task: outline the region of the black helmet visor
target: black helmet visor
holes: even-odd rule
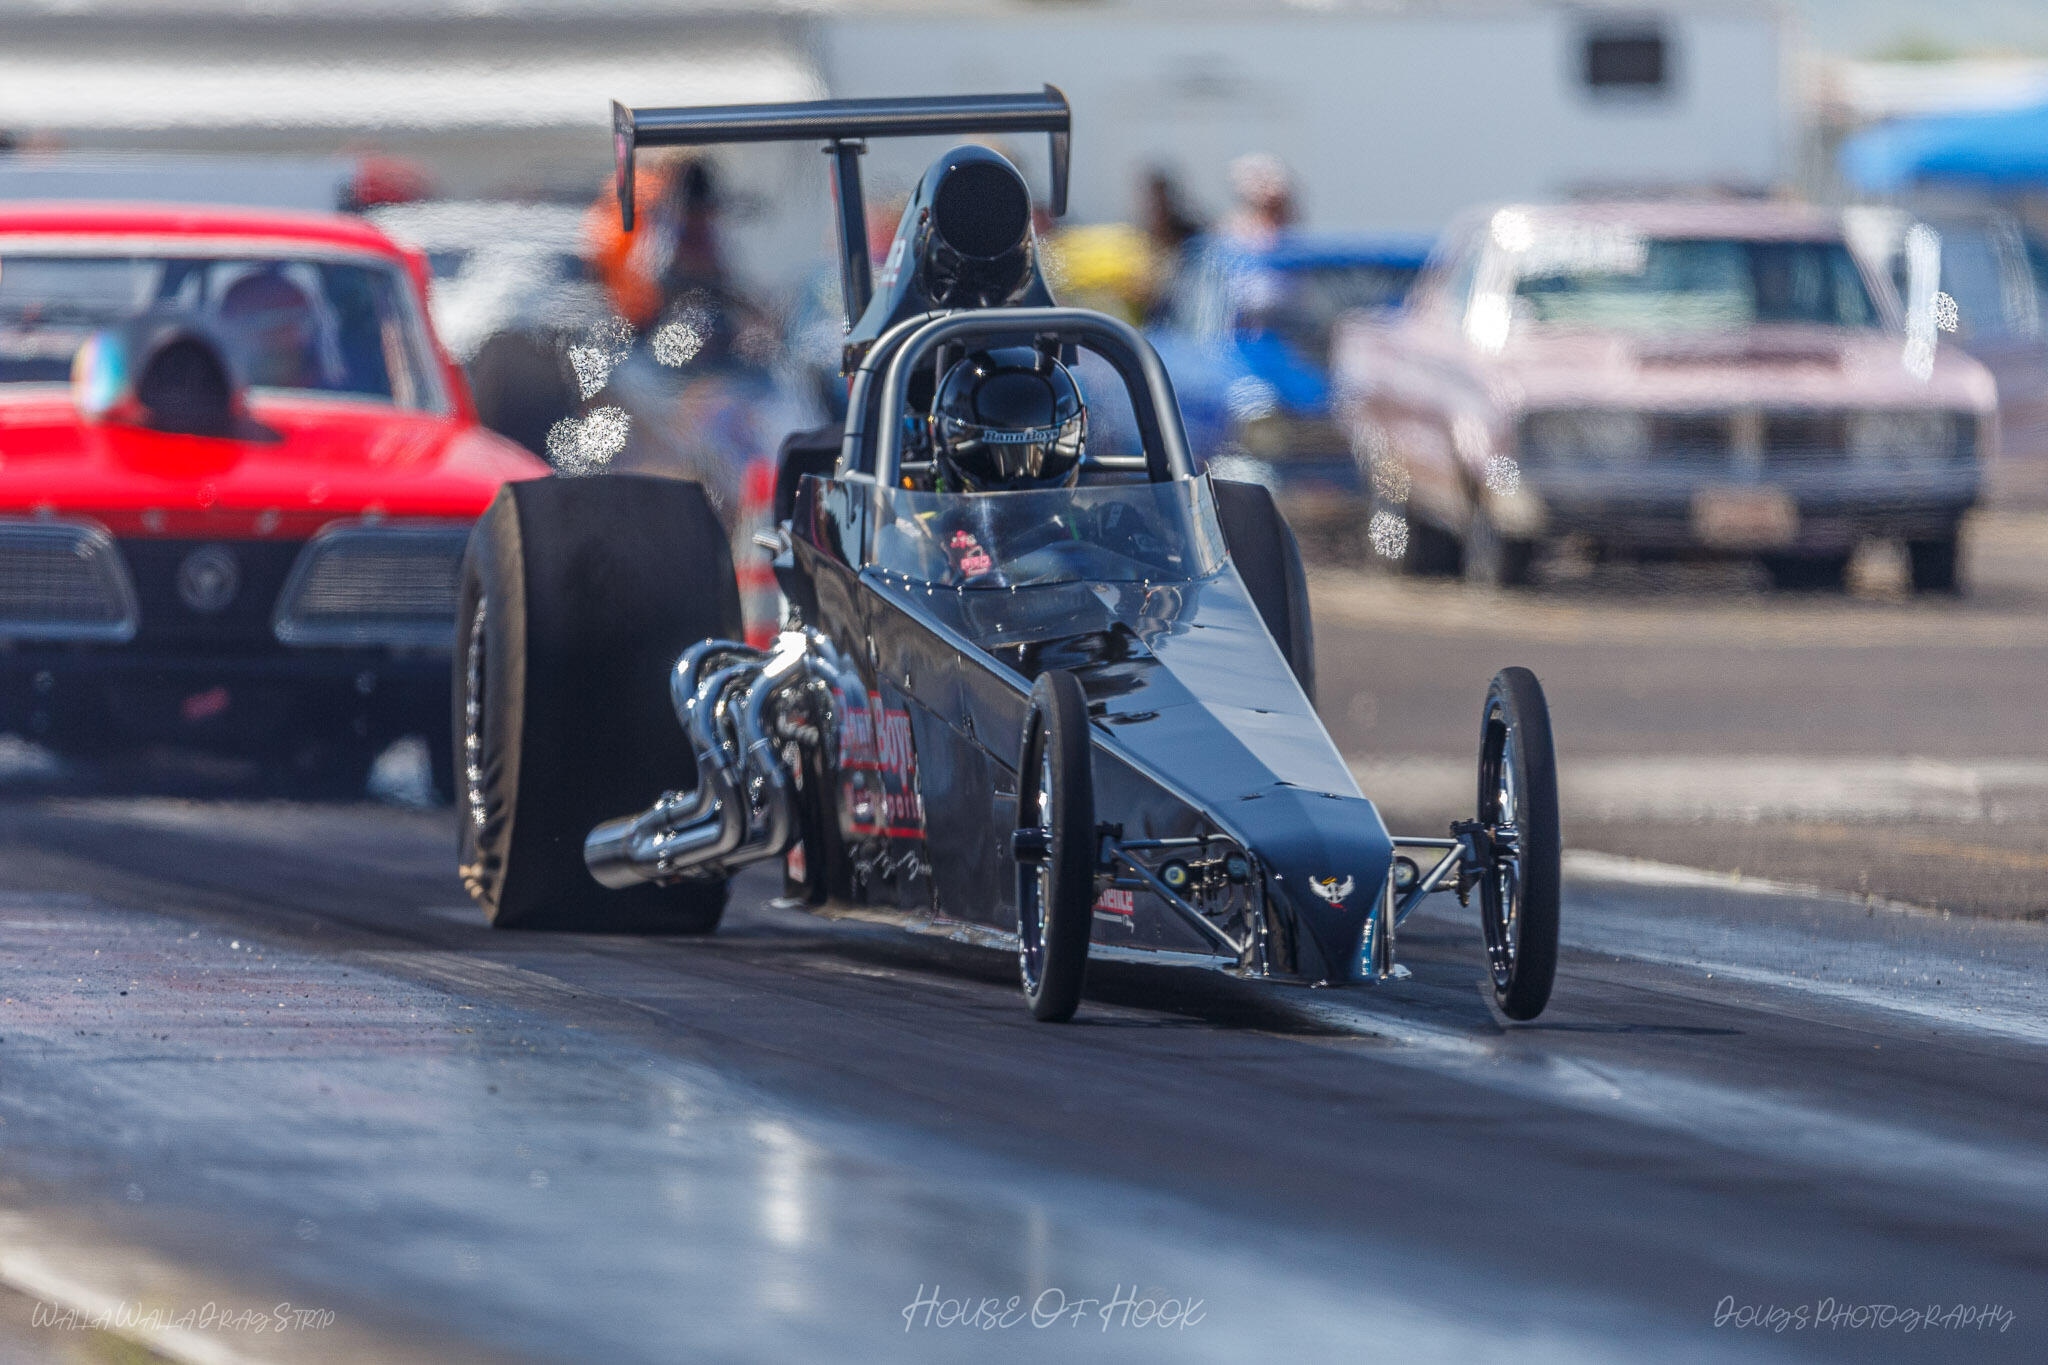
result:
[[[1022,428],[986,425],[948,416],[935,418],[938,439],[951,465],[981,486],[1027,484],[1038,481],[1064,479],[1081,459],[1086,439],[1086,413],[1084,408],[1058,424]]]

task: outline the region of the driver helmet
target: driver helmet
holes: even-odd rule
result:
[[[223,294],[217,311],[220,323],[235,345],[253,386],[319,387],[318,322],[308,294],[273,266],[253,271],[234,282]]]
[[[941,379],[932,404],[929,425],[937,488],[943,491],[975,492],[1012,491],[1071,486],[1077,479],[1086,439],[1086,406],[1071,374],[1058,360],[1029,347],[1005,347],[972,353],[953,364]]]

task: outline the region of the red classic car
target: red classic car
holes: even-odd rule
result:
[[[454,584],[469,527],[503,482],[546,474],[541,461],[477,425],[464,381],[433,336],[424,306],[425,262],[351,217],[185,206],[32,203],[0,206],[0,727],[77,758],[163,747],[250,759],[297,790],[356,795],[379,751],[400,735],[423,734],[445,790]]]

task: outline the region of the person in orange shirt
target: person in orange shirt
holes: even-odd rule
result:
[[[721,202],[711,164],[691,156],[642,165],[636,180],[635,206],[636,230],[631,235],[622,230],[616,204],[609,192],[599,195],[586,218],[585,237],[591,262],[617,313],[640,332],[649,329],[659,319],[668,300],[692,286],[721,287],[727,283],[717,220]]]

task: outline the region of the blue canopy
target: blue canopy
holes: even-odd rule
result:
[[[2015,188],[2048,185],[2048,103],[2036,107],[1991,113],[1930,116],[1896,121],[1863,131],[1844,142],[1840,155],[1841,172],[1857,189],[1872,193],[1892,192],[1922,181],[1967,181],[1990,187]]]

